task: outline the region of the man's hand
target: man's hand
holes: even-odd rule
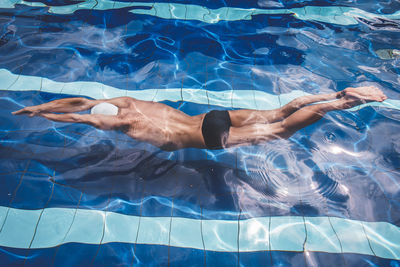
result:
[[[36,107],[32,106],[33,107],[26,107],[17,111],[12,112],[13,115],[28,115],[29,117],[33,117],[39,115],[40,113],[40,112]]]

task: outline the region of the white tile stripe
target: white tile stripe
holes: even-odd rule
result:
[[[3,224],[8,210],[8,215],[0,235],[0,246],[27,249],[33,237],[32,248],[49,248],[65,243],[74,242],[88,244],[100,244],[104,224],[105,228],[103,243],[117,242],[128,243],[134,243],[138,232],[137,244],[164,245],[170,245],[176,247],[203,249],[202,237],[206,250],[225,252],[247,252],[268,250],[289,251],[303,251],[303,246],[306,236],[303,217],[291,216],[284,216],[262,217],[240,220],[239,250],[237,246],[238,220],[205,220],[175,217],[142,217],[139,230],[139,217],[110,212],[95,210],[78,209],[74,220],[75,209],[65,208],[46,208],[43,212],[34,235],[36,225],[42,210],[29,210],[9,208],[0,206],[0,223]],[[383,258],[400,260],[400,228],[387,222],[367,222],[331,217],[304,217],[307,231],[307,237],[304,247],[306,251],[314,251],[336,253],[354,253],[372,255]]]
[[[226,107],[256,109],[257,107],[265,110],[279,108],[281,102],[282,106],[299,96],[310,95],[300,90],[294,90],[287,94],[276,95],[257,90],[210,91],[210,90],[186,88],[153,89],[137,90],[123,90],[96,82],[58,82],[45,78],[35,76],[17,75],[5,69],[0,69],[0,90],[23,91],[39,91],[54,93],[61,93],[65,94],[86,96],[97,99],[118,97],[123,96],[128,96],[143,100],[163,101],[167,100],[176,102],[181,100],[194,103],[207,105],[207,104]],[[389,99],[381,103],[375,102],[366,104],[361,106],[370,106],[391,108],[400,110],[400,100]],[[353,110],[357,110],[361,107],[357,107]]]

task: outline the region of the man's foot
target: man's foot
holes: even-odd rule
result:
[[[343,90],[341,96],[346,99],[359,101],[362,103],[375,102],[381,102],[387,99],[386,95],[379,89],[377,87],[371,86],[367,86],[363,87],[359,87],[355,88],[350,87]]]

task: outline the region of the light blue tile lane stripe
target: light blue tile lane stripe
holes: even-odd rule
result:
[[[2,230],[0,234],[0,245],[11,247],[20,248],[28,248],[34,234],[35,228],[41,212],[41,210],[23,210],[13,209],[11,207]],[[7,210],[7,207],[3,207],[1,208]]]
[[[335,233],[334,230],[330,224],[328,217],[306,217],[305,221],[307,229],[307,241],[305,247],[306,250],[313,251],[318,251],[323,243],[325,248],[324,252],[340,253],[341,249],[340,244],[338,238]]]
[[[62,242],[69,228],[73,221],[73,217],[75,212],[73,209],[45,209],[39,222],[35,238],[32,243],[32,248],[40,247],[40,244],[47,243],[48,247],[52,247],[56,246]],[[48,227],[48,222],[52,222],[52,227]],[[43,221],[42,218],[47,218]]]
[[[7,209],[0,209],[0,231],[1,229],[1,228],[3,225],[5,218],[6,220],[7,213]]]
[[[397,258],[398,260],[399,255],[400,237],[400,233],[399,228],[393,225],[384,223],[383,222],[379,222],[374,224],[368,224],[364,223],[364,227],[367,235],[371,244],[372,249],[377,255],[381,255],[381,257],[388,258]]]
[[[359,253],[361,254],[374,255],[369,246],[367,237],[364,232],[362,224],[360,221],[342,219],[338,218],[330,218],[332,225],[335,230],[342,245],[344,253],[345,252]]]
[[[238,225],[238,221],[234,220],[229,220],[231,221],[225,220],[203,220],[203,236],[206,250],[218,251],[227,252],[238,252],[237,243]]]
[[[400,228],[387,222],[367,222],[331,217],[331,225],[328,217],[304,217],[307,229],[307,240],[303,221],[303,217],[291,216],[277,216],[275,217],[263,217],[240,220],[239,248],[241,252],[261,251],[270,249],[284,251],[303,251],[303,244],[306,239],[305,247],[306,251],[317,251],[335,253],[340,253],[339,237],[344,253],[356,253],[370,255],[374,253],[379,257],[400,260]],[[168,245],[169,241],[171,246],[199,249],[203,249],[201,234],[201,224],[202,224],[204,244],[206,250],[226,252],[238,252],[237,236],[238,220],[204,220],[176,217],[142,217],[139,230],[138,243],[143,244]],[[90,244],[99,244],[102,235],[103,223],[105,219],[105,230],[103,243],[116,242],[135,243],[139,217],[110,212],[91,210],[78,209],[70,231],[63,243],[74,242]],[[65,208],[49,208],[44,210],[31,248],[45,248],[57,246],[61,243],[70,226],[75,209]],[[3,230],[0,234],[0,246],[19,248],[28,248],[41,210],[27,210],[11,208]],[[8,207],[0,207],[0,214],[4,214]],[[373,252],[369,246],[369,239]],[[171,233],[169,234],[171,222]],[[365,233],[362,227],[364,225]]]
[[[246,220],[247,221],[241,220],[240,223],[239,246],[241,251],[248,251],[245,249],[252,248],[258,251],[266,250],[270,250],[269,239],[270,234],[269,229],[270,217],[262,217],[258,218],[254,218]]]
[[[71,242],[75,242],[91,244],[99,244],[101,240],[105,216],[105,212],[96,210],[78,209],[73,223],[71,228],[64,242],[66,243]],[[41,223],[41,231],[45,231],[49,228],[52,221],[47,219],[47,216],[45,221],[43,221],[43,226]],[[50,238],[52,236],[50,234],[46,234],[46,238]],[[62,212],[65,212],[64,209],[62,209]],[[43,220],[43,214],[41,220]],[[84,229],[84,231],[81,230]],[[37,244],[40,245],[40,243]]]
[[[213,91],[201,89],[182,88],[132,90],[123,90],[96,82],[58,82],[45,78],[34,76],[16,75],[5,69],[0,69],[0,90],[23,91],[39,91],[54,93],[61,93],[75,95],[83,95],[97,99],[127,96],[142,100],[152,100],[154,95],[156,95],[154,101],[163,101],[167,100],[176,102],[182,100],[199,104],[221,106],[230,108],[233,102],[233,108],[242,108],[255,109],[260,106],[263,109],[274,109],[280,107],[280,103],[283,105],[300,96],[310,95],[300,90],[294,90],[287,94],[276,95],[256,90]],[[361,107],[368,106],[383,107],[400,110],[400,100],[389,99],[381,103],[375,102],[361,105]],[[358,110],[360,107],[355,107],[354,110]]]
[[[63,14],[71,14],[78,10],[99,10],[116,9],[130,7],[136,7],[130,11],[130,13],[154,16],[165,19],[194,20],[201,21],[207,23],[217,23],[221,21],[228,21],[251,20],[253,15],[266,14],[292,14],[299,19],[303,20],[314,21],[343,25],[355,25],[359,23],[356,18],[373,19],[379,18],[388,19],[400,19],[400,11],[393,14],[377,14],[371,13],[355,8],[339,6],[307,6],[302,8],[284,9],[267,9],[251,8],[247,9],[234,7],[223,7],[216,9],[210,9],[202,6],[196,5],[173,3],[163,3],[123,2],[108,0],[89,0],[82,3],[65,6],[53,6],[48,8],[50,13]],[[45,4],[38,2],[29,2],[21,0],[0,0],[0,8],[14,8],[16,4],[21,4],[29,6],[43,7],[47,7]]]
[[[168,245],[169,237],[170,221],[171,223],[170,217],[140,217],[141,221],[140,226],[138,238],[137,242],[143,244],[151,244],[164,245]],[[134,243],[134,239],[133,241],[129,243]]]
[[[287,216],[281,217],[271,217],[271,227],[270,234],[271,246],[271,250],[292,251],[303,251],[303,246],[306,236],[304,225],[303,217]]]
[[[136,238],[137,231],[139,226],[139,217],[129,216],[111,212],[107,212],[106,222],[105,227],[105,232],[103,240],[103,243],[115,242],[115,240],[121,240],[117,242],[131,243],[135,242]],[[128,226],[126,227],[120,227],[122,226]]]
[[[194,248],[203,249],[203,245],[201,233],[201,220],[194,220],[183,218],[178,218],[174,217],[176,218],[172,218],[171,232],[170,237],[170,245],[177,247],[186,247]]]

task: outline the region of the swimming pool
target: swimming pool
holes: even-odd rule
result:
[[[369,1],[180,1],[137,2],[96,0],[92,1],[44,0],[40,1],[2,0],[0,4],[0,178],[0,265],[77,266],[143,265],[256,266],[400,266],[400,227],[399,61],[395,52],[382,59],[382,52],[400,48],[398,3]],[[185,149],[167,152],[114,131],[102,131],[86,125],[49,122],[42,118],[10,115],[17,109],[71,96],[83,96],[97,99],[124,96],[165,103],[190,115],[195,115],[215,109],[273,109],[281,106],[298,96],[331,92],[358,85],[376,85],[390,98],[382,103],[373,103],[344,111],[331,112],[320,121],[298,132],[288,140],[279,140],[260,145],[220,150]]]

